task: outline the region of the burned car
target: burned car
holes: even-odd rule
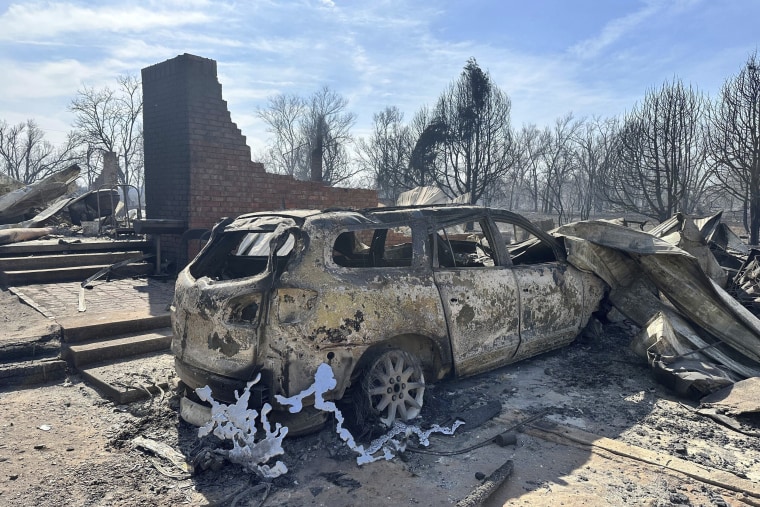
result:
[[[331,366],[338,384],[326,397],[338,401],[348,393],[385,424],[416,417],[422,408],[426,382],[449,376],[466,377],[564,346],[573,340],[597,308],[606,287],[599,278],[567,264],[562,242],[537,228],[527,219],[509,211],[471,206],[448,205],[347,210],[288,210],[252,213],[217,223],[206,246],[177,278],[172,317],[174,335],[172,345],[178,376],[189,389],[181,404],[184,419],[200,408],[192,390],[208,385],[217,401],[234,402],[246,383],[261,375],[250,396],[252,408],[268,401],[287,424],[286,414],[273,395],[293,396],[312,385],[317,368],[324,362]],[[322,423],[318,417],[303,416],[302,427]]]

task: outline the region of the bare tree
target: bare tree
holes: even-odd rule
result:
[[[535,212],[539,211],[539,206],[545,183],[545,171],[544,164],[551,142],[551,133],[549,129],[539,130],[535,124],[523,125],[517,138],[517,160],[521,168],[520,173],[524,175],[527,190],[532,203],[531,209]]]
[[[475,59],[471,57],[457,81],[453,82],[438,100],[434,115],[435,119],[431,125],[439,124],[445,128],[436,178],[440,187],[451,196],[470,194],[470,203],[474,204],[509,171],[514,161],[513,139],[510,127],[510,117],[511,103],[508,96],[493,83],[489,74],[480,68]]]
[[[545,173],[545,185],[543,191],[542,206],[545,213],[556,212],[561,225],[570,215],[577,193],[569,192],[567,186],[572,180],[576,169],[575,165],[576,159],[573,143],[576,136],[583,124],[582,120],[576,120],[571,113],[557,119],[552,129],[547,129],[548,143],[542,152],[543,166]]]
[[[445,144],[446,136],[446,125],[434,117],[434,113],[427,106],[423,106],[414,116],[409,127],[411,140],[415,141],[410,151],[408,168],[404,176],[403,186],[408,189],[433,185],[437,182],[435,176],[438,170],[438,162],[443,152],[442,148]]]
[[[619,135],[616,163],[605,183],[605,195],[613,205],[627,211],[638,212],[662,221],[679,211],[689,213],[694,212],[710,175],[705,168],[705,144],[703,139],[702,124],[705,111],[705,100],[701,94],[690,87],[686,88],[680,80],[675,80],[671,83],[665,83],[659,90],[647,92],[643,102],[635,106],[625,118]]]
[[[70,134],[63,146],[57,147],[44,139],[44,132],[38,126],[34,120],[30,119],[15,125],[10,125],[0,120],[0,171],[17,180],[27,184],[43,178],[55,172],[65,168],[78,159],[76,139]]]
[[[257,111],[257,116],[267,123],[269,132],[273,133],[273,139],[267,150],[267,162],[274,172],[289,174],[299,179],[314,179],[311,168],[315,157],[319,157],[318,165],[321,169],[318,179],[328,185],[336,185],[351,179],[359,170],[351,168],[348,150],[353,141],[350,131],[355,122],[355,115],[347,111],[348,101],[338,93],[325,86],[306,99],[290,95],[282,95],[271,98],[268,107]]]
[[[603,199],[601,188],[604,175],[608,174],[612,166],[617,132],[619,126],[617,118],[602,119],[597,117],[584,122],[582,126],[576,134],[574,139],[577,169],[576,178],[576,187],[579,199],[578,208],[581,220],[587,220],[590,216],[592,210],[597,212],[602,211]]]
[[[528,184],[529,162],[525,148],[523,144],[523,136],[524,130],[517,132],[514,138],[514,157],[512,166],[510,171],[503,175],[494,191],[494,200],[498,205],[507,209],[514,210],[520,209],[529,195]],[[523,125],[523,129],[528,128]]]
[[[409,188],[406,176],[408,171],[410,154],[412,149],[410,129],[403,124],[403,114],[396,106],[389,106],[379,113],[373,114],[373,128],[371,136],[367,139],[358,139],[356,144],[357,156],[357,161],[361,169],[373,175],[380,197],[395,202],[399,194]]]
[[[552,127],[540,129],[534,124],[524,125],[515,137],[515,162],[512,169],[502,181],[502,187],[507,206],[511,209],[520,209],[522,199],[528,208],[535,212],[557,213],[560,223],[569,220],[578,212],[583,220],[588,218],[592,207],[598,210],[602,207],[603,197],[599,189],[604,172],[612,163],[617,120],[577,119],[570,113],[557,119]]]
[[[118,88],[114,90],[108,87],[99,90],[85,86],[77,92],[77,96],[72,101],[69,108],[75,115],[74,127],[80,140],[89,146],[89,149],[115,152],[120,160],[120,181],[126,184],[139,184],[141,180],[143,154],[142,131],[142,104],[141,84],[136,76],[127,75],[117,77]]]
[[[282,94],[270,98],[267,108],[257,110],[257,116],[267,124],[267,131],[273,134],[272,144],[267,147],[265,163],[272,172],[289,175],[303,179],[307,176],[304,172],[308,164],[308,146],[302,135],[300,125],[303,120],[306,109],[306,104],[303,98],[293,95]]]
[[[758,66],[757,51],[749,56],[743,69],[736,75],[726,80],[717,101],[710,110],[709,119],[709,150],[715,173],[726,192],[738,198],[743,202],[745,226],[750,231],[750,244],[757,245],[760,240],[760,70]]]
[[[348,100],[329,88],[325,86],[312,95],[308,103],[308,111],[302,127],[302,133],[308,144],[310,157],[321,156],[322,180],[326,185],[335,185],[345,181],[355,175],[359,170],[350,167],[350,159],[348,155],[348,148],[353,141],[350,131],[356,120],[355,114],[347,111]]]

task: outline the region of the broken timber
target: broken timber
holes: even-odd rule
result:
[[[760,485],[750,480],[742,479],[731,473],[701,466],[679,458],[666,454],[641,448],[615,440],[599,436],[573,428],[556,425],[549,426],[543,425],[539,426],[534,424],[527,427],[523,430],[526,434],[548,441],[564,445],[573,445],[588,449],[602,456],[609,453],[651,465],[682,474],[701,482],[756,498],[760,499]]]
[[[476,488],[468,495],[456,504],[457,507],[477,507],[483,504],[503,483],[513,472],[514,466],[512,460],[508,460],[503,464],[484,480],[483,483]]]
[[[55,229],[51,227],[45,228],[33,228],[29,229],[25,228],[15,228],[0,230],[0,245],[8,244],[31,240],[39,238],[53,233]]]

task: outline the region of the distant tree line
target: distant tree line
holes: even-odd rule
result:
[[[436,185],[452,198],[467,195],[468,202],[557,215],[561,223],[602,213],[638,213],[660,222],[676,213],[701,214],[724,208],[741,211],[752,245],[760,239],[760,64],[754,51],[736,74],[726,79],[718,95],[712,99],[677,78],[645,91],[643,98],[622,116],[577,118],[570,112],[546,127],[526,123],[517,129],[510,124],[511,99],[471,57],[458,77],[445,88],[434,105],[421,107],[407,123],[398,107],[391,105],[374,114],[370,135],[356,138],[352,133],[356,120],[345,97],[325,86],[309,96],[277,95],[256,112],[271,136],[261,157],[267,170],[303,179],[317,179],[328,185],[357,185],[375,187],[383,201],[394,202],[400,193],[418,186]],[[53,147],[33,120],[13,125],[0,121],[0,171],[28,184],[75,161],[84,167],[88,184],[92,182],[100,170],[102,153],[113,150],[119,156],[122,183],[143,184],[142,98],[138,79],[123,75],[114,89],[81,88],[69,106],[74,116],[73,130],[61,146]]]
[[[292,96],[276,96],[258,114],[267,124],[273,139],[265,159],[271,169],[308,180],[309,155],[318,135],[309,119],[319,114],[316,97],[330,95],[333,116],[321,115],[327,121],[322,135],[326,142],[343,144],[342,155],[333,166],[325,163],[328,184],[363,181],[377,189],[381,198],[393,203],[401,192],[420,186],[435,185],[452,197],[468,194],[469,202],[556,215],[561,223],[608,212],[641,214],[660,222],[676,213],[701,214],[724,208],[741,211],[752,245],[760,240],[760,65],[756,52],[751,54],[738,73],[726,80],[718,96],[712,99],[676,78],[646,91],[643,98],[622,116],[609,118],[577,118],[570,112],[543,129],[531,123],[514,129],[510,124],[510,98],[472,58],[467,62],[460,76],[444,90],[433,107],[423,106],[407,124],[398,107],[389,106],[374,115],[371,134],[354,140],[348,131],[354,116],[347,112],[347,102],[325,88],[306,101]]]
[[[85,86],[77,91],[68,108],[74,114],[73,129],[67,134],[65,142],[57,147],[46,140],[44,132],[33,119],[13,125],[0,119],[0,172],[26,184],[39,180],[74,163],[78,163],[83,170],[84,183],[89,188],[102,169],[102,157],[105,152],[115,152],[119,161],[119,182],[140,187],[143,181],[142,105],[141,83],[135,76],[118,76],[116,88],[105,87],[100,89]]]

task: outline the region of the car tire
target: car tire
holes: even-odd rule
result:
[[[424,374],[420,360],[414,355],[400,349],[393,348],[386,350],[370,360],[362,378],[362,399],[368,413],[375,417],[387,427],[391,427],[395,420],[408,421],[418,416],[422,407],[425,388]]]

